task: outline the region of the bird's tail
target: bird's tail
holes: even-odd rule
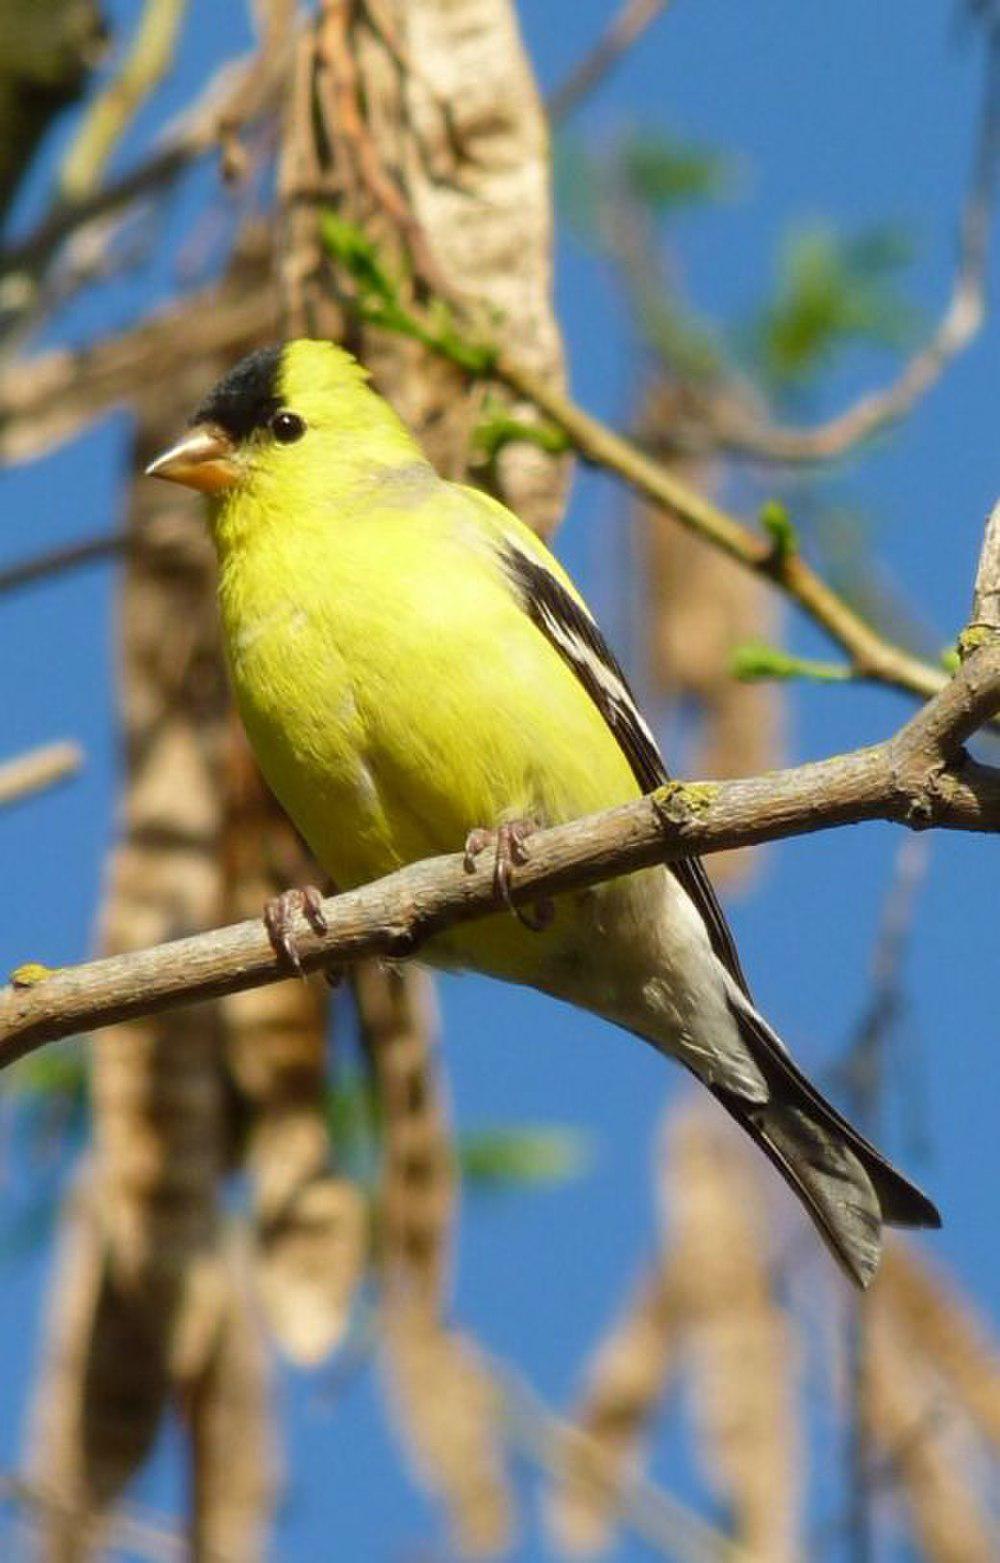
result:
[[[882,1224],[913,1227],[940,1227],[940,1215],[931,1201],[878,1151],[820,1093],[795,1064],[772,1029],[747,1002],[736,1010],[741,1032],[767,1084],[770,1096],[763,1102],[753,1102],[721,1087],[713,1087],[713,1094],[770,1159],[808,1211],[830,1251],[850,1278],[863,1288],[872,1280],[881,1256]]]

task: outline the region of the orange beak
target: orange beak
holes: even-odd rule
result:
[[[213,424],[196,425],[177,442],[146,467],[146,475],[179,483],[208,494],[216,494],[234,487],[240,477],[234,442],[224,430]]]

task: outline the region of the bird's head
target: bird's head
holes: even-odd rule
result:
[[[223,503],[232,497],[291,507],[319,493],[328,495],[367,469],[415,459],[415,443],[388,404],[367,385],[367,373],[350,354],[328,341],[302,339],[252,352],[220,380],[195,411],[183,436],[146,468],[147,474],[190,486]]]

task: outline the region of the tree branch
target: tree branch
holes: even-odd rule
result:
[[[0,569],[0,595],[58,575],[91,562],[102,560],[124,553],[128,542],[125,533],[116,531],[93,535],[82,540],[38,553]]]
[[[975,581],[972,616],[963,638],[963,645],[971,647],[974,642],[1000,630],[1000,499],[994,506],[988,519]]]
[[[57,201],[32,231],[0,251],[0,310],[6,326],[33,307],[40,281],[63,246],[91,224],[111,218],[138,201],[162,192],[175,182],[188,166],[262,115],[275,103],[287,66],[288,44],[226,64],[213,76],[199,99],[170,126],[147,158],[126,173],[78,199]]]
[[[1000,705],[1000,636],[973,649],[947,688],[885,743],[797,768],[746,780],[694,785],[671,783],[639,801],[532,836],[529,861],[517,871],[514,900],[526,903],[665,861],[880,818],[912,826],[995,832],[1000,829],[1000,772],[968,760],[961,745]],[[0,1064],[7,1064],[45,1043],[81,1030],[275,981],[289,974],[275,956],[261,921],[253,920],[134,953],[49,972],[41,967],[23,967],[0,994]],[[364,957],[403,958],[445,927],[498,911],[491,873],[466,873],[460,856],[427,860],[323,904],[329,931],[317,936],[301,918],[295,932],[305,969],[352,963]]]
[[[70,741],[59,741],[36,748],[0,764],[0,807],[12,803],[74,775],[82,766],[83,756],[79,745]]]
[[[678,1563],[750,1563],[750,1553],[730,1536],[710,1525],[670,1493],[632,1469],[622,1475],[597,1439],[552,1413],[523,1378],[495,1360],[489,1363],[502,1409],[507,1438],[516,1450],[559,1479],[569,1467],[599,1493],[608,1492],[626,1527],[659,1554]]]
[[[62,164],[58,181],[62,195],[71,201],[80,199],[94,190],[117,142],[124,133],[144,100],[161,80],[172,60],[187,0],[146,0],[130,48],[117,73],[88,104],[77,133]]]
[[[77,350],[57,348],[0,367],[0,466],[38,457],[121,403],[140,400],[152,385],[165,381],[211,355],[230,356],[279,329],[274,292],[260,286],[259,262],[269,240],[263,229],[246,230],[241,251],[223,277],[119,333]]]
[[[740,394],[710,398],[702,410],[718,448],[732,454],[788,464],[826,462],[841,458],[853,448],[905,417],[939,380],[947,367],[977,336],[985,319],[990,230],[995,208],[1000,157],[1000,29],[993,28],[988,42],[983,106],[969,188],[964,201],[959,228],[959,254],[948,302],[935,329],[922,347],[909,359],[893,382],[880,391],[867,394],[838,415],[810,429],[775,425],[761,418]]]
[[[638,446],[606,426],[504,351],[499,351],[490,372],[539,408],[566,435],[582,459],[621,476],[632,488],[749,569],[783,589],[848,655],[853,676],[886,684],[926,698],[942,690],[949,675],[886,640],[813,571],[793,546],[776,548],[773,541],[757,533],[686,484],[671,468],[646,455]]]
[[[555,125],[565,120],[604,79],[624,55],[662,14],[670,0],[623,0],[621,6],[593,48],[585,54],[548,98],[546,105],[550,122]]]

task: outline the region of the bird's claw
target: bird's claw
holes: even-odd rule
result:
[[[512,897],[513,868],[527,862],[529,854],[526,843],[537,827],[531,819],[503,823],[495,830],[476,828],[469,832],[465,844],[463,862],[466,873],[474,872],[477,858],[492,844],[495,848],[493,881],[496,895],[530,931],[539,932],[550,926],[555,914],[554,903],[548,898],[540,898],[530,911],[515,904]]]
[[[465,843],[463,861],[465,872],[470,874],[474,872],[477,858],[494,839],[496,833],[483,828],[475,828],[469,832]]]
[[[270,899],[264,907],[263,920],[271,945],[279,959],[283,960],[300,976],[304,975],[301,959],[294,933],[295,917],[301,914],[315,933],[321,935],[329,930],[323,907],[323,896],[314,885],[286,890]]]

